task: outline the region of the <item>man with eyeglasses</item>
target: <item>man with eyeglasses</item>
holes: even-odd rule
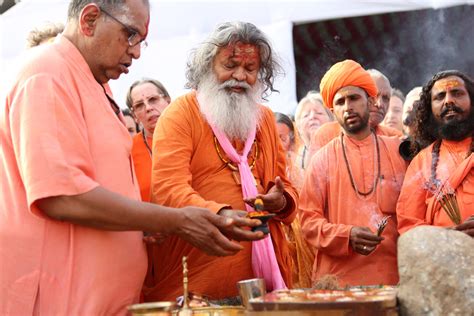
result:
[[[64,32],[49,45],[31,51],[10,90],[0,117],[0,137],[2,141],[0,219],[0,315],[126,315],[126,307],[138,301],[147,267],[146,251],[142,240],[144,231],[176,235],[211,255],[225,256],[237,253],[243,247],[229,240],[254,240],[264,235],[245,230],[241,226],[255,226],[260,221],[235,217],[231,218],[217,215],[204,208],[190,207],[176,209],[138,201],[140,197],[130,152],[132,143],[118,107],[113,100],[107,82],[127,72],[134,59],[138,59],[146,39],[149,17],[149,3],[143,0],[103,1],[72,0],[69,7],[68,19]]]

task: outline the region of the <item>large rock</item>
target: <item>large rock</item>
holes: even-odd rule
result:
[[[460,232],[444,228],[429,226],[420,226],[409,231],[401,236],[398,242],[398,264],[400,279],[400,284],[398,296],[401,315],[474,315],[474,238]]]

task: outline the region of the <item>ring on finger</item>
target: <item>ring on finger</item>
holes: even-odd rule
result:
[[[363,247],[363,250],[367,250],[367,246],[365,244]]]

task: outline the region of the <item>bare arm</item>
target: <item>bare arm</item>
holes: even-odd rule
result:
[[[72,196],[59,196],[46,198],[36,201],[37,205],[45,214],[54,219],[104,230],[132,230],[158,232],[168,234],[175,234],[209,254],[219,256],[232,255],[243,248],[237,243],[232,242],[220,232],[232,230],[235,220],[228,217],[217,215],[203,208],[189,207],[177,209],[132,200],[107,190],[100,186],[86,193]],[[253,235],[247,234],[246,237],[250,239],[259,239],[262,237],[257,234]]]

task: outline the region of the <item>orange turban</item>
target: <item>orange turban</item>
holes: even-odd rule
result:
[[[357,62],[348,59],[337,63],[332,66],[323,77],[320,83],[320,92],[326,107],[331,108],[333,107],[333,99],[338,90],[347,86],[355,86],[364,89],[369,96],[376,97],[377,95],[377,88],[374,81],[368,72]]]

